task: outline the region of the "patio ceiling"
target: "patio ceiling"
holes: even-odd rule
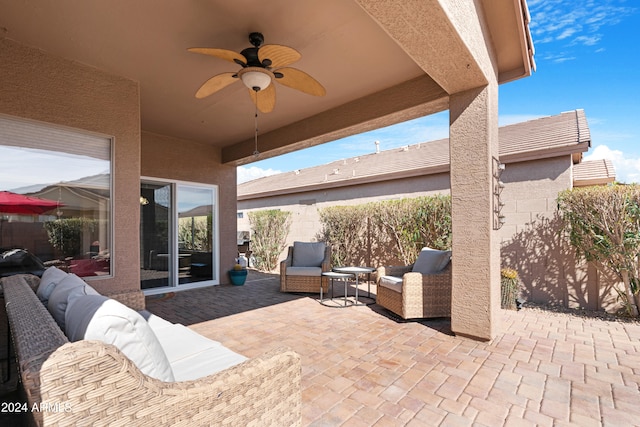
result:
[[[448,94],[482,85],[486,80],[478,63],[477,53],[485,46],[474,37],[481,33],[495,45],[500,83],[529,75],[533,66],[524,0],[470,1],[464,4],[451,0],[393,1],[379,2],[371,0],[273,0],[260,2],[253,0],[194,0],[190,1],[150,0],[123,1],[95,0],[89,2],[65,0],[14,1],[0,0],[0,36],[140,82],[141,130],[191,140],[220,147],[224,162],[242,164],[253,161],[254,108],[244,85],[236,83],[205,99],[198,100],[193,96],[201,84],[215,74],[236,70],[240,67],[220,59],[186,52],[188,47],[218,47],[238,51],[250,46],[247,35],[253,31],[263,32],[266,44],[282,44],[296,48],[303,56],[293,66],[309,73],[326,87],[327,96],[314,97],[278,84],[275,111],[259,116],[261,159],[447,109]],[[479,15],[486,17],[487,27],[468,32],[468,17]]]

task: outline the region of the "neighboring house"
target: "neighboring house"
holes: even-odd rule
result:
[[[556,241],[556,198],[560,191],[578,186],[607,184],[615,181],[615,172],[609,160],[583,161],[583,154],[590,148],[591,138],[584,110],[576,110],[499,128],[500,160],[506,167],[500,178],[506,184],[501,196],[505,221],[499,232],[502,243],[502,264],[517,268],[525,285],[528,298],[536,301],[594,308],[613,303],[610,299],[595,289],[596,278],[587,276],[587,271],[568,273],[566,265],[556,271],[549,270],[549,257],[562,258],[566,263],[573,259],[571,248],[550,247],[550,240]],[[279,208],[293,213],[293,220],[288,240],[313,240],[321,227],[318,210],[333,205],[352,205],[387,199],[395,199],[444,193],[449,195],[449,140],[444,139],[376,152],[372,141],[372,153],[323,165],[265,177],[238,185],[238,230],[249,230],[248,211]],[[544,249],[532,254],[532,248]],[[555,228],[548,227],[552,221]]]

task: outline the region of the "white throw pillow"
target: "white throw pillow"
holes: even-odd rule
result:
[[[125,305],[101,295],[85,295],[71,300],[65,316],[66,334],[70,341],[87,340],[98,340],[115,346],[141,370],[146,375],[167,382],[175,381],[173,372],[165,353],[156,336],[144,318],[138,313]]]
[[[320,267],[324,261],[325,247],[325,242],[294,242],[293,247],[292,266],[301,267]]]
[[[71,273],[66,276],[53,290],[49,298],[47,306],[50,313],[63,331],[65,330],[65,314],[69,301],[78,296],[85,295],[98,295],[100,294],[76,275]]]
[[[40,280],[40,283],[36,292],[37,296],[46,306],[49,298],[54,289],[67,275],[67,273],[53,266],[46,269],[43,274]]]
[[[421,251],[413,267],[412,271],[421,273],[422,274],[433,274],[438,272],[445,268],[451,259],[451,251],[442,251],[425,247]]]

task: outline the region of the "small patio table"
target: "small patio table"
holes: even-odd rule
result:
[[[370,274],[376,270],[375,268],[366,266],[346,266],[344,267],[334,267],[333,271],[341,273],[345,273],[352,274],[355,278],[355,304],[358,304],[359,274],[367,274],[369,275],[367,283],[368,287],[368,298],[371,298],[370,289]]]
[[[336,307],[346,307],[351,305],[355,305],[353,301],[348,300],[348,284],[347,280],[353,277],[354,275],[350,273],[343,273],[331,271],[326,272],[322,272],[322,276],[327,277],[331,279],[331,301],[333,301],[333,293],[334,279],[342,279],[344,286],[344,304],[341,306],[333,306]],[[325,305],[323,297],[323,289],[321,285],[320,290],[320,303]]]

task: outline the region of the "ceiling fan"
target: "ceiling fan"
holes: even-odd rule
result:
[[[260,32],[252,32],[249,36],[249,40],[253,47],[246,48],[239,53],[227,49],[211,48],[188,48],[189,52],[213,56],[241,66],[240,70],[236,72],[228,72],[216,75],[205,82],[196,93],[196,98],[204,98],[237,81],[242,81],[249,90],[250,95],[257,108],[264,113],[271,112],[275,105],[275,89],[273,81],[314,96],[322,96],[326,94],[325,88],[316,80],[305,72],[288,66],[301,58],[301,54],[291,47],[273,44],[263,45],[264,37]]]

